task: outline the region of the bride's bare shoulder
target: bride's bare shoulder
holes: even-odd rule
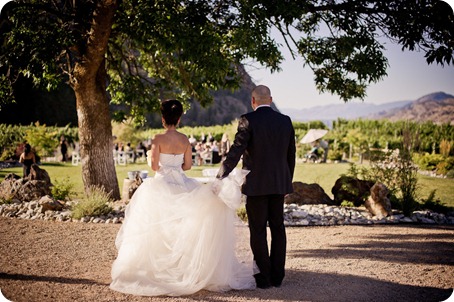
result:
[[[179,136],[183,139],[185,139],[189,141],[188,137],[184,134],[180,132],[178,132]]]

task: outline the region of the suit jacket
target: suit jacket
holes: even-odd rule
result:
[[[233,143],[218,173],[217,177],[221,179],[225,177],[235,168],[243,155],[243,168],[250,171],[242,187],[243,194],[250,196],[255,196],[275,194],[287,194],[293,192],[292,185],[292,181],[295,165],[295,153],[296,153],[294,128],[289,117],[275,111],[270,107],[260,107],[255,111],[242,115],[239,121],[236,135]]]

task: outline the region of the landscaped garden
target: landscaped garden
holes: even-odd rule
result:
[[[411,192],[407,192],[412,201],[432,207],[442,205],[454,208],[454,179],[452,179],[454,162],[454,131],[452,126],[429,123],[420,124],[405,122],[392,123],[387,121],[355,121],[337,120],[324,138],[330,143],[330,150],[328,154],[328,163],[324,164],[303,163],[301,160],[309,149],[310,145],[298,143],[310,128],[327,128],[322,122],[294,123],[297,145],[297,163],[293,180],[309,184],[314,183],[320,185],[329,197],[333,198],[331,190],[339,176],[347,175],[384,182],[389,188],[397,203],[408,197],[403,196],[406,186],[411,187]],[[84,187],[82,179],[81,164],[73,165],[69,162],[63,163],[58,161],[57,143],[60,136],[64,135],[69,142],[77,143],[77,129],[68,127],[52,127],[36,124],[28,126],[20,126],[0,125],[1,130],[0,141],[1,161],[14,159],[17,147],[23,141],[29,141],[41,158],[41,167],[47,171],[55,188],[54,194],[65,198],[76,199],[84,197]],[[113,133],[116,141],[130,142],[134,148],[140,142],[150,139],[163,129],[141,129],[128,124],[114,124]],[[230,125],[207,127],[181,127],[180,131],[197,139],[204,135],[210,134],[219,141],[223,133],[227,133],[233,139],[237,125],[233,121]],[[411,147],[410,157],[404,160],[400,159],[400,168],[384,168],[379,165],[381,161],[376,154],[384,154],[389,150],[401,149],[406,144],[405,150]],[[145,162],[138,162],[125,165],[116,165],[116,171],[120,192],[129,171],[147,170],[153,174]],[[220,164],[195,166],[186,174],[191,177],[201,177],[203,168],[218,168]],[[22,168],[17,166],[0,169],[0,180],[12,172],[22,177]],[[422,170],[430,172],[432,176],[415,172],[414,163]],[[409,175],[408,184],[392,182],[389,180],[404,179]]]

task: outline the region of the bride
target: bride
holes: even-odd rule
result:
[[[147,178],[136,191],[126,209],[124,221],[115,241],[118,252],[117,258],[113,264],[111,289],[125,293],[150,296],[166,295],[171,296],[189,295],[203,289],[214,291],[224,291],[232,289],[254,289],[255,285],[252,257],[245,241],[244,248],[240,247],[237,232],[242,230],[235,212],[241,200],[240,186],[244,175],[237,173],[222,180],[218,189],[219,194],[215,195],[209,185],[202,185],[194,179],[186,177],[183,171],[192,168],[192,151],[187,137],[176,129],[183,111],[181,103],[175,100],[164,101],[161,107],[163,125],[166,130],[164,134],[156,135],[148,155],[152,170],[156,172],[154,178]]]

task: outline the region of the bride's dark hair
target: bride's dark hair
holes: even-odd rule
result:
[[[179,120],[183,113],[183,108],[182,103],[177,100],[172,100],[174,99],[170,100],[167,100],[163,102],[162,101],[161,107],[160,109],[166,125],[172,125],[176,126]]]

